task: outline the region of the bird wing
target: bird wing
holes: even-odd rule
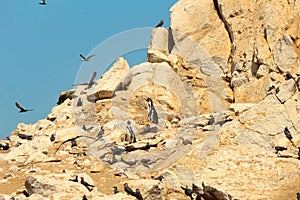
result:
[[[94,56],[96,55],[91,55],[87,57],[86,60],[88,60]]]
[[[16,102],[15,104],[17,108],[21,110],[21,111],[25,111],[25,110],[21,105]]]
[[[97,73],[95,72],[93,72],[92,76],[88,84],[89,86],[93,84],[94,80],[97,75]]]
[[[61,143],[59,147],[57,149],[55,153],[58,151],[61,146],[67,142],[78,139],[78,138],[82,137],[86,137],[91,139],[95,139],[95,138],[88,136],[82,135],[78,135],[80,136],[77,136],[73,138],[68,139]]]
[[[57,149],[56,148],[55,155],[56,153],[60,148],[62,145],[72,140],[73,138],[69,139],[68,139],[61,143]]]
[[[85,60],[87,59],[81,54],[80,53],[80,57]]]

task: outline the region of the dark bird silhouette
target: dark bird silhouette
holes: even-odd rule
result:
[[[51,142],[55,141],[55,138],[56,134],[54,133],[55,134],[51,134],[50,139]]]
[[[38,3],[41,5],[46,5],[46,0],[42,0]]]
[[[21,106],[21,105],[16,102],[15,104],[18,109],[20,110],[19,113],[31,111],[35,110],[33,109],[26,109]]]
[[[78,107],[82,106],[83,103],[81,98],[79,98],[76,105]]]
[[[100,130],[96,137],[96,140],[98,140],[102,137],[104,133],[104,129],[102,125],[100,129]]]
[[[208,125],[211,125],[215,123],[215,119],[213,115],[210,115],[210,118],[208,122]]]
[[[160,27],[164,24],[164,20],[160,20],[160,21],[155,27],[155,28]]]
[[[91,88],[94,83],[95,83],[94,80],[96,78],[97,74],[96,72],[93,72],[92,76],[88,84],[88,87],[85,89],[87,89]]]
[[[278,152],[279,151],[283,151],[288,149],[285,147],[279,146],[275,146],[276,153],[275,151],[276,155]]]
[[[86,196],[87,195],[83,195],[83,196],[82,200],[88,200]]]
[[[20,133],[18,135],[19,138],[28,140],[32,140],[33,136],[32,135],[28,135]]]
[[[95,139],[92,137],[83,135],[79,135],[79,136],[72,138],[68,139],[61,143],[55,152],[55,153],[59,150],[62,145],[68,142],[71,142],[71,147],[77,146],[76,140],[79,138],[84,137],[92,139]]]
[[[134,132],[131,126],[131,123],[128,119],[126,129],[125,140],[126,141],[128,141],[129,138],[129,143],[135,143],[136,141],[136,137]]]
[[[293,79],[293,77],[290,72],[286,72],[285,76],[286,80]]]
[[[23,190],[23,194],[25,197],[29,197],[30,196],[28,192],[25,190]]]
[[[300,160],[300,147],[298,147],[298,160]]]
[[[157,112],[153,104],[153,102],[151,98],[147,98],[146,100],[148,103],[147,112],[148,110],[148,116],[151,122],[157,124],[158,124],[158,117]]]
[[[128,194],[135,197],[135,192],[129,187],[127,183],[125,183],[124,186],[124,191]]]
[[[115,186],[113,187],[114,191],[114,195],[115,194],[119,193],[117,186]]]
[[[297,200],[300,200],[300,193],[298,191],[297,196]]]
[[[82,62],[83,61],[87,62],[94,56],[96,55],[91,55],[87,57],[84,57],[81,53],[80,56],[82,58]]]
[[[275,86],[273,85],[270,87],[269,88],[267,91],[267,93],[271,92],[274,88],[275,90]]]
[[[182,190],[183,189],[186,196],[190,197],[191,200],[193,200],[193,195],[192,197],[193,191],[186,186],[186,187],[181,186]]]
[[[85,181],[84,182],[84,177],[81,177],[81,179],[80,183],[86,187],[89,191],[92,191],[93,187],[95,187],[95,186],[90,184]]]
[[[78,175],[76,175],[75,179],[69,179],[69,181],[76,182],[78,182]]]
[[[143,200],[142,194],[141,194],[139,189],[137,187],[136,191],[135,196],[137,199],[138,200]]]
[[[289,138],[290,142],[293,138],[288,128],[286,127],[285,126],[284,133],[288,140]]]

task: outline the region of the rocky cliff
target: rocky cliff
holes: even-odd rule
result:
[[[296,193],[300,191],[300,157],[299,153],[300,141],[299,69],[300,41],[300,4],[298,0],[276,1],[262,1],[204,0],[200,2],[195,0],[180,0],[170,9],[171,25],[169,29],[161,27],[153,29],[146,62],[130,68],[125,58],[118,58],[112,68],[90,87],[79,85],[74,90],[61,94],[58,106],[54,107],[49,115],[35,124],[20,124],[7,140],[1,141],[0,160],[0,199],[76,199],[81,199],[85,194],[88,199],[137,199],[125,193],[123,184],[127,183],[133,189],[139,188],[144,199],[203,199],[207,200],[252,199],[296,199]],[[158,123],[151,123],[147,115],[147,98],[151,98],[158,115]],[[136,134],[136,143],[127,137],[132,131]],[[84,181],[96,187],[86,186],[80,182],[82,176]],[[121,192],[114,194],[112,186],[117,186]],[[79,176],[79,182],[69,180]],[[69,140],[78,136],[76,143]]]

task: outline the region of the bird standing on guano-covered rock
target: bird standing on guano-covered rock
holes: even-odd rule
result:
[[[88,200],[86,196],[87,195],[83,195],[83,196],[82,200]]]
[[[148,110],[148,116],[151,122],[151,123],[158,124],[158,115],[156,110],[153,104],[153,102],[151,98],[147,98],[146,100],[148,103],[147,112]]]
[[[117,186],[115,186],[113,187],[114,191],[114,195],[115,194],[119,193]]]
[[[87,62],[94,56],[96,55],[91,55],[87,57],[84,57],[81,53],[80,56],[82,59],[81,58],[82,61]]]
[[[104,132],[104,129],[102,125],[100,128],[100,130],[96,137],[96,140],[98,140],[103,136]]]
[[[156,28],[160,27],[164,24],[164,20],[160,20],[160,22],[154,27]]]
[[[83,135],[80,135],[74,138],[68,139],[61,143],[55,152],[55,153],[59,150],[62,145],[68,142],[71,142],[71,147],[77,146],[76,140],[79,138],[84,137],[92,139],[93,139],[95,138]]]
[[[125,183],[124,186],[124,191],[128,194],[132,196],[135,196],[135,192],[131,189],[127,183]]]
[[[89,191],[92,191],[93,190],[93,186],[94,188],[95,186],[88,183],[84,180],[84,177],[81,177],[81,179],[80,183],[86,187]]]
[[[78,175],[76,175],[75,179],[69,179],[69,181],[76,182],[78,182]]]
[[[131,126],[131,123],[128,119],[126,129],[125,140],[126,141],[128,141],[130,143],[135,143],[136,141],[136,137],[134,132]]]
[[[54,133],[55,134],[51,134],[50,139],[51,142],[55,141],[55,138],[56,134]]]
[[[143,200],[142,194],[141,194],[139,189],[137,187],[135,194],[135,198],[136,196],[137,200]]]
[[[33,109],[26,109],[21,106],[21,105],[16,102],[15,104],[18,109],[20,110],[19,113],[31,111],[35,110]]]
[[[294,147],[295,145],[293,141],[292,142],[293,137],[292,137],[291,133],[287,127],[285,127],[284,132],[285,135],[288,140],[290,140],[290,142],[291,142]]]
[[[288,149],[285,147],[279,146],[275,146],[275,151],[277,152],[275,152],[277,155],[278,151],[283,151]]]
[[[181,186],[182,190],[183,189],[186,196],[190,197],[191,200],[193,200],[193,195],[192,197],[193,191],[186,186],[186,187]]]

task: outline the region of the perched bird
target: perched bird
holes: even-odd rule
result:
[[[297,200],[300,200],[300,193],[298,191],[297,196]]]
[[[71,147],[77,146],[76,140],[79,138],[84,137],[92,139],[93,139],[95,138],[83,135],[80,135],[74,138],[71,138],[66,140],[60,144],[55,153],[59,150],[62,145],[68,142],[71,142]]]
[[[164,24],[164,20],[160,20],[160,21],[155,27],[155,28],[160,27]]]
[[[92,76],[88,84],[88,87],[85,89],[87,89],[91,88],[94,83],[95,83],[94,80],[97,75],[97,73],[95,72],[93,72]]]
[[[76,175],[75,179],[69,179],[69,181],[76,182],[78,182],[78,175]]]
[[[51,142],[55,141],[55,138],[56,134],[54,133],[55,134],[51,134],[50,139]]]
[[[131,126],[131,123],[128,119],[126,129],[125,140],[126,141],[128,141],[129,138],[129,143],[135,143],[136,141],[136,137],[134,132]]]
[[[215,123],[215,119],[213,115],[210,115],[210,118],[208,122],[208,125],[213,125]]]
[[[83,196],[82,200],[88,200],[86,196],[87,195],[83,195]]]
[[[135,194],[135,198],[136,196],[137,200],[143,200],[142,194],[141,194],[139,189],[137,187]]]
[[[78,107],[82,106],[82,102],[83,103],[81,98],[79,98],[76,105]]]
[[[272,86],[268,88],[267,93],[268,93],[275,89],[275,86],[273,84]]]
[[[125,183],[124,186],[124,191],[128,194],[132,196],[135,196],[135,192],[129,187],[127,183]]]
[[[94,56],[96,55],[91,55],[87,57],[84,57],[81,53],[80,56],[82,59],[80,60],[87,62]]]
[[[28,192],[25,190],[23,190],[23,194],[25,197],[29,197],[30,196]]]
[[[285,76],[286,78],[286,80],[292,79],[293,77],[290,72],[286,72]]]
[[[42,0],[38,3],[41,5],[46,5],[46,0]]]
[[[28,135],[20,133],[18,135],[19,138],[28,140],[32,140],[33,136],[32,135]]]
[[[96,137],[96,140],[98,140],[102,137],[104,133],[104,129],[102,125],[100,129],[100,130]]]
[[[276,153],[275,151],[276,155],[278,152],[279,151],[287,150],[287,148],[285,147],[279,146],[275,146]]]
[[[186,187],[181,186],[182,190],[183,189],[186,196],[190,197],[191,200],[193,200],[193,195],[192,197],[193,191],[186,186]]]
[[[21,105],[16,102],[15,104],[18,109],[20,109],[19,113],[30,111],[33,111],[35,109],[26,109],[21,106]]]
[[[0,143],[0,149],[4,150],[8,150],[9,148],[9,143],[5,142],[6,143]]]
[[[298,160],[300,160],[300,147],[298,147]]]
[[[95,186],[90,184],[85,181],[84,182],[84,177],[81,177],[81,179],[80,183],[86,187],[89,191],[92,191],[93,187],[95,187]]]
[[[148,102],[148,106],[147,110],[148,112],[148,116],[151,122],[157,124],[158,124],[158,117],[155,107],[154,108],[153,102],[151,98],[147,98],[146,101]]]
[[[293,138],[288,128],[286,127],[285,126],[284,133],[288,140],[289,138],[290,142]]]
[[[115,194],[119,193],[117,186],[115,186],[113,187],[114,191],[114,195]]]

